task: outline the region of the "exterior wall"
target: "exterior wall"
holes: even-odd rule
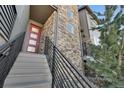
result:
[[[27,44],[29,41],[29,31],[30,25],[31,23],[38,26],[42,28],[43,26],[43,25],[35,21],[30,19],[28,22],[28,25],[26,29],[26,32],[23,45],[22,50],[24,52],[28,51],[27,50]],[[41,31],[42,31],[42,30],[41,29]]]
[[[40,47],[39,49],[40,53],[44,53],[45,41],[45,37],[48,36],[53,42],[54,40],[54,32],[55,28],[54,30],[55,26],[55,18],[56,10],[48,19],[43,26],[43,28],[41,34]]]
[[[74,64],[79,68],[81,69],[79,70],[82,70],[82,66],[81,51],[80,44],[79,31],[80,33],[79,28],[79,23],[78,10],[77,6],[67,5],[60,5],[56,6],[58,7],[58,14],[56,11],[50,16],[46,22],[43,27],[43,30],[41,34],[41,38],[40,53],[43,53],[45,41],[45,37],[48,36],[49,36],[49,38],[53,41],[54,45],[56,40],[56,45],[63,54]],[[72,33],[68,32],[66,27],[67,23],[69,23],[73,24],[74,28],[74,33]],[[67,17],[67,9],[70,9],[73,13],[73,18],[71,18],[71,19]],[[57,28],[56,27],[56,21],[57,23]],[[57,30],[57,31],[56,33],[56,28]]]
[[[86,11],[87,15],[88,26],[89,25],[88,27],[90,36],[91,43],[97,45],[99,45],[99,40],[100,42],[99,36],[100,38],[100,32],[98,30],[94,30],[93,32],[92,28],[95,27],[97,27],[98,23],[94,20],[91,20],[94,18],[87,12]]]
[[[13,28],[11,33],[10,38],[11,39],[15,38],[16,35],[22,32],[26,31],[27,24],[29,16],[29,6],[25,5],[16,5],[17,15]],[[5,42],[6,44],[6,42],[3,37],[2,38],[0,34],[0,46],[4,44]]]
[[[82,69],[82,64],[81,53],[80,42],[79,33],[80,33],[79,29],[78,25],[79,27],[79,21],[78,10],[77,6],[73,5],[75,6],[69,5],[71,6],[67,5],[63,5],[65,6],[58,6],[58,26],[57,33],[58,31],[57,36],[57,46],[64,55],[74,64],[79,68]],[[74,28],[74,33],[71,33],[67,31],[66,24],[69,23],[73,24]],[[67,13],[67,9],[70,9],[73,13],[73,18],[68,18]]]
[[[88,25],[87,12],[86,9],[83,9],[83,10],[79,11],[80,25],[81,25],[81,29],[83,32],[82,32],[82,39],[83,39],[83,42],[87,42],[87,43],[90,43],[92,41],[90,40],[90,34],[89,34],[89,24]],[[83,36],[83,35],[85,35]],[[85,36],[85,37],[84,37]]]
[[[99,38],[100,36],[100,32],[96,30],[93,31],[92,29],[93,27],[97,27],[97,23],[98,24],[95,20],[92,20],[93,18],[86,9],[82,9],[84,10],[80,10],[79,13],[81,28],[81,29],[83,32],[84,38],[82,35],[83,42],[90,43],[97,45],[99,44],[100,39]]]
[[[16,35],[22,32],[25,32],[27,27],[27,25],[29,18],[29,6],[25,5],[16,5],[17,15],[13,29],[11,34],[10,39],[14,38]]]

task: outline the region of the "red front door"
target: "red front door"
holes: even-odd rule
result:
[[[26,51],[28,52],[37,53],[38,51],[40,40],[41,28],[33,24],[30,24],[29,35],[28,43],[27,46],[27,50]]]

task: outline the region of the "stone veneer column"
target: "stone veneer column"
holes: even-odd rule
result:
[[[58,48],[69,60],[81,70],[82,70],[82,65],[81,52],[80,43],[79,32],[80,34],[79,26],[79,22],[78,9],[76,5],[74,6],[70,5],[66,6],[68,5],[58,5],[58,18],[57,22],[58,20],[57,29],[57,43],[56,43]],[[49,36],[49,37],[54,43],[55,36],[55,32],[56,26],[55,28],[56,24],[55,26],[56,22],[55,24],[56,15],[56,13],[57,15],[56,10],[48,19],[44,25],[43,30],[41,34],[41,39],[40,52],[43,53],[44,47],[45,41],[44,43],[45,37],[45,36]],[[72,25],[73,23],[74,29],[74,33],[72,33],[68,32],[66,28],[66,24],[70,22]],[[71,19],[67,17],[67,9],[70,9],[73,13],[73,18],[71,18]]]
[[[80,34],[79,25],[79,21],[78,10],[77,6],[73,6],[71,5],[69,6],[65,5],[63,6],[58,6],[58,31],[57,42],[57,46],[62,53],[74,64],[81,70],[82,70],[82,65],[81,52],[80,41],[79,32]],[[74,28],[74,33],[71,33],[67,31],[66,24],[67,24],[69,23],[73,24]],[[73,18],[68,18],[67,13],[67,9],[70,9],[73,13]]]
[[[54,41],[54,35],[55,21],[55,11],[48,19],[44,25],[43,26],[41,34],[40,46],[39,50],[40,48],[39,52],[40,50],[40,53],[44,53],[45,37],[48,36],[52,41],[53,43]]]

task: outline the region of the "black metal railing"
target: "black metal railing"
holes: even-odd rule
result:
[[[18,35],[17,36],[16,38],[12,40],[0,47],[0,87],[3,87],[4,81],[10,70],[12,66],[13,65],[16,58],[21,50],[22,45],[24,37],[24,32]]]
[[[45,50],[44,52],[47,58],[48,63],[52,74],[52,87],[63,88],[80,88],[85,87],[83,88],[87,87],[90,88],[95,87],[84,75],[80,73],[78,69],[70,62],[68,60],[58,49],[49,39],[50,38],[46,37],[45,44]]]
[[[16,17],[17,14],[16,9],[14,5],[0,5],[0,19],[1,17],[0,22],[0,26],[1,32],[0,33],[5,40],[8,41],[9,40],[10,34],[12,30]]]

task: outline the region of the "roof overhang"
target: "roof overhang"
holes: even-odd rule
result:
[[[100,21],[90,8],[88,5],[87,5],[80,7],[78,10],[79,12],[85,9],[86,9],[91,16],[95,19],[98,24],[100,23]]]
[[[54,11],[56,11],[57,7],[48,5],[30,5],[30,19],[31,19],[38,22],[42,24],[44,24]]]

